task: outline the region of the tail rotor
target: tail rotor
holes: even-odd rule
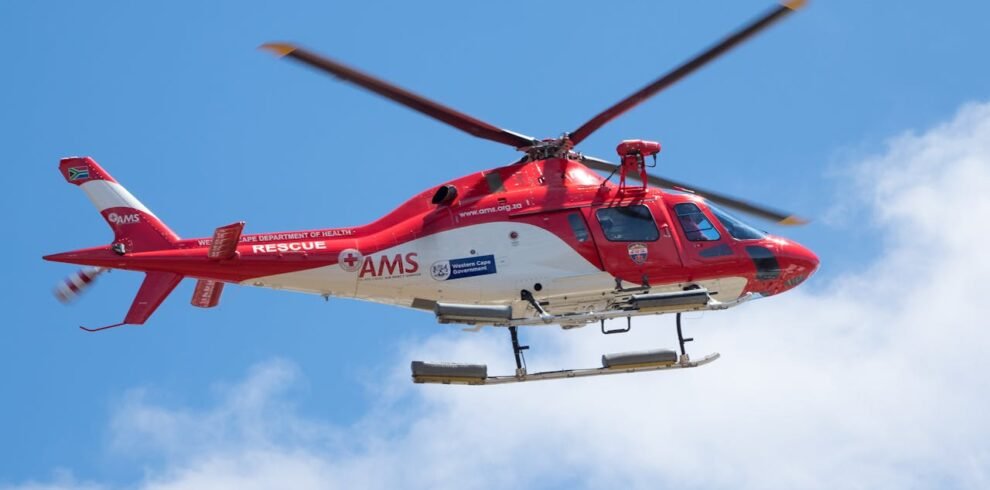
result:
[[[90,287],[98,276],[110,270],[109,269],[100,267],[85,267],[70,275],[57,285],[53,292],[55,296],[61,303],[66,304],[71,302],[89,287]]]

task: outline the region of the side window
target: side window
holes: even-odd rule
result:
[[[588,240],[589,234],[583,218],[577,213],[572,213],[568,215],[568,220],[577,240],[580,242],[584,242]]]
[[[596,211],[596,216],[608,241],[619,241],[623,242],[634,241],[656,241],[659,237],[659,233],[655,223],[647,207],[642,204],[623,207],[603,208]]]
[[[688,240],[693,241],[714,241],[720,238],[718,231],[714,228],[712,224],[699,208],[694,203],[682,203],[674,206],[675,213],[677,214],[678,220]]]

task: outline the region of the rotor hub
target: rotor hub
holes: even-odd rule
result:
[[[557,138],[547,138],[528,146],[519,148],[519,150],[525,152],[529,161],[539,160],[543,160],[551,158],[565,158],[572,153],[571,151],[574,145],[566,133]]]

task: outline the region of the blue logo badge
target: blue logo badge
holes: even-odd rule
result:
[[[482,256],[445,260],[435,262],[431,265],[430,272],[432,278],[438,281],[443,281],[483,275],[494,274],[497,272],[494,258],[494,255]]]

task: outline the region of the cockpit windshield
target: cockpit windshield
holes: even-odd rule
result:
[[[735,217],[723,210],[710,203],[706,203],[712,213],[729,233],[733,237],[740,240],[760,239],[766,237],[766,233],[757,229]]]

